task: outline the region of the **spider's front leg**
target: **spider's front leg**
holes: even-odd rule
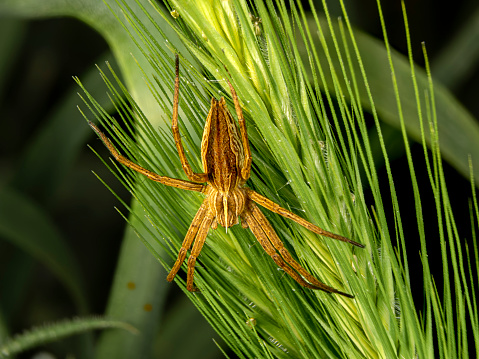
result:
[[[131,161],[119,153],[105,134],[100,131],[98,127],[94,124],[92,122],[88,121],[89,126],[95,131],[110,152],[113,157],[119,162],[125,166],[135,171],[144,175],[150,179],[168,186],[170,186],[185,190],[195,191],[199,192],[203,192],[205,186],[201,184],[191,182],[159,175],[146,169]]]
[[[240,126],[240,129],[244,151],[244,159],[243,166],[241,169],[241,176],[246,182],[249,178],[251,169],[252,158],[249,141],[246,128],[246,124],[243,115],[242,109],[238,99],[238,97],[234,88],[228,79],[227,80],[228,84],[230,88],[235,106],[236,114],[237,112],[238,122]]]
[[[174,96],[173,104],[172,125],[172,130],[175,142],[177,149],[181,162],[183,169],[189,180],[195,182],[207,182],[208,177],[207,173],[194,173],[186,157],[184,149],[181,140],[181,135],[179,131],[178,124],[178,116],[179,94],[179,58],[177,54],[175,56],[175,69],[176,75],[175,79]]]

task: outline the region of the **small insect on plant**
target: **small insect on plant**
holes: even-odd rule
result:
[[[267,254],[271,256],[275,263],[293,278],[296,282],[305,287],[338,294],[352,298],[353,296],[326,285],[318,280],[309,273],[295,260],[284,246],[272,226],[256,204],[294,221],[311,231],[320,235],[349,243],[362,248],[363,245],[344,237],[324,230],[283,208],[267,198],[244,186],[250,175],[252,159],[245,122],[237,94],[228,80],[239,123],[239,130],[228,109],[223,97],[218,101],[213,96],[203,135],[201,146],[201,157],[205,173],[196,173],[192,171],[185,154],[178,125],[179,83],[179,58],[176,54],[176,73],[173,104],[172,131],[183,169],[189,181],[162,176],[152,172],[132,162],[119,153],[108,138],[92,122],[88,123],[101,139],[117,161],[159,183],[185,190],[201,192],[206,196],[189,228],[182,245],[177,259],[167,277],[167,281],[172,281],[186,258],[187,252],[193,245],[187,264],[187,289],[192,292],[197,289],[193,286],[195,262],[201,251],[210,227],[216,230],[218,223],[227,229],[240,221],[243,228],[249,227]]]

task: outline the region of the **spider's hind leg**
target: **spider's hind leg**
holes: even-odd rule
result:
[[[330,293],[334,293],[342,295],[346,297],[353,298],[353,296],[349,294],[340,291],[321,282],[309,273],[297,262],[293,258],[287,249],[286,249],[271,225],[264,215],[256,205],[252,204],[246,216],[249,225],[253,233],[265,250],[281,268],[287,272],[293,279],[301,285],[308,288],[321,290]],[[275,251],[277,250],[280,255]],[[308,281],[307,283],[304,279]]]
[[[247,221],[243,214],[240,215],[240,220],[242,228],[246,229],[249,228],[248,222]]]
[[[301,217],[287,210],[276,203],[254,191],[249,189],[248,194],[253,201],[265,208],[284,217],[292,220],[314,233],[337,240],[348,243],[361,248],[365,247],[364,245],[337,234],[327,231],[307,221]]]
[[[262,247],[269,256],[273,259],[276,264],[288,274],[298,283],[302,286],[312,289],[319,289],[319,288],[307,282],[286,263],[283,259],[276,251],[269,241],[267,236],[263,229],[254,217],[249,213],[245,213],[245,219],[247,222],[249,227],[256,238]]]

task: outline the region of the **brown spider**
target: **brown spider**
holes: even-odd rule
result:
[[[92,122],[88,123],[101,139],[117,161],[155,181],[170,186],[186,190],[201,192],[206,196],[194,218],[185,237],[177,259],[166,279],[171,282],[179,270],[190,248],[195,240],[187,265],[187,290],[192,291],[197,290],[193,285],[195,262],[201,251],[210,227],[216,230],[218,223],[226,229],[238,223],[239,217],[243,228],[249,227],[263,248],[272,258],[274,262],[302,286],[349,297],[353,296],[326,285],[319,281],[306,271],[289,253],[267,219],[254,202],[278,214],[294,221],[317,234],[350,243],[361,248],[364,246],[347,238],[324,230],[296,215],[256,192],[244,186],[250,175],[252,158],[244,119],[237,95],[232,85],[228,82],[234,102],[240,129],[240,137],[236,124],[227,108],[223,97],[218,101],[212,97],[210,110],[206,122],[201,145],[201,154],[204,173],[193,172],[186,158],[178,127],[179,82],[179,58],[176,54],[176,70],[172,122],[172,130],[183,169],[190,181],[161,176],[141,167],[118,153],[108,138]]]

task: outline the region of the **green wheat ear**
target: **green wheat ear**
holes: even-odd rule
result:
[[[202,290],[199,294],[185,292],[224,340],[240,357],[353,358],[433,357],[433,343],[444,358],[456,352],[465,357],[466,326],[455,321],[455,313],[470,324],[476,343],[479,337],[474,287],[464,273],[478,267],[478,261],[464,265],[445,186],[438,143],[433,85],[430,76],[425,109],[420,107],[424,100],[416,82],[414,86],[418,117],[431,125],[422,129],[423,139],[428,132],[433,140],[431,150],[425,149],[430,178],[437,198],[436,207],[441,238],[445,269],[450,259],[453,268],[454,292],[447,287],[443,295],[438,294],[428,268],[428,257],[423,257],[424,270],[425,306],[419,309],[412,299],[402,222],[392,174],[375,104],[355,37],[342,2],[344,22],[333,22],[324,2],[319,16],[311,2],[312,15],[306,15],[299,2],[279,3],[256,1],[252,4],[240,0],[215,2],[166,2],[168,13],[158,7],[142,9],[152,22],[166,21],[174,27],[190,55],[202,66],[201,72],[183,57],[182,64],[180,98],[180,125],[189,160],[195,170],[200,171],[199,144],[211,96],[228,95],[226,76],[230,77],[243,105],[253,151],[253,174],[248,186],[324,228],[365,244],[366,249],[358,249],[317,236],[273,214],[267,217],[288,248],[308,271],[327,284],[355,294],[354,300],[303,289],[282,273],[260,247],[251,233],[235,226],[227,235],[223,229],[212,231],[203,250],[195,281]],[[201,202],[201,195],[177,190],[146,181],[129,171],[120,170],[118,177],[133,193],[136,208],[129,220],[153,255],[168,269]],[[184,178],[171,133],[154,128],[113,72],[113,81],[103,74],[122,124],[106,113],[86,91],[86,103],[124,154],[137,163],[162,175]],[[174,72],[172,58],[178,49],[165,50],[124,2],[119,3],[143,53],[149,59],[153,74],[144,72],[145,80],[169,123]],[[378,155],[385,159],[391,198],[382,198],[374,161]],[[381,151],[372,153],[364,107],[371,109]],[[414,173],[414,162],[408,151],[408,157],[418,219],[424,210]],[[385,42],[396,96],[400,123],[405,124],[391,51]],[[394,207],[395,235],[388,226],[385,202]],[[422,222],[418,220],[422,254],[426,252],[426,238]],[[371,190],[373,203],[365,203],[364,188]],[[398,237],[399,251],[392,244],[391,237]],[[387,40],[386,28],[380,12],[384,35]],[[403,126],[404,142],[408,150],[406,133]],[[176,282],[184,289],[186,284],[180,279]],[[366,105],[360,95],[362,90],[366,95]]]

